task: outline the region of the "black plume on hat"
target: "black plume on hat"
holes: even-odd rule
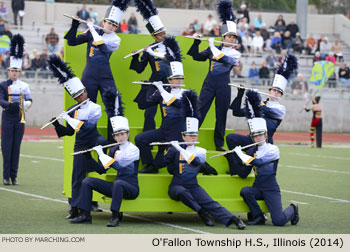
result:
[[[236,18],[233,12],[232,6],[232,2],[231,1],[221,0],[217,5],[217,11],[221,21],[222,21],[223,24],[226,24],[226,21],[231,21],[235,22]]]
[[[200,116],[198,102],[199,104],[197,93],[193,90],[189,89],[183,93],[181,100],[181,104],[183,111],[185,117],[194,117],[198,119],[199,119]]]
[[[157,9],[154,5],[152,0],[135,0],[135,4],[138,12],[142,15],[145,20],[148,20],[150,17],[158,14],[158,10]]]
[[[163,42],[166,48],[166,57],[168,61],[177,61],[181,62],[182,60],[182,56],[180,48],[177,41],[176,42],[175,36],[167,36],[164,40],[164,42]]]
[[[105,102],[105,110],[109,118],[113,117],[114,116],[124,116],[124,103],[123,103],[121,95],[118,89],[114,87],[113,87],[105,89],[102,95],[103,102],[104,100]]]
[[[288,80],[290,76],[298,67],[298,61],[296,57],[294,55],[288,54],[285,58],[283,62],[279,67],[276,73],[277,74],[284,76],[284,78]]]
[[[19,35],[21,34],[15,34],[11,40],[11,43],[10,56],[12,56],[16,58],[21,58],[23,57],[24,49],[24,44],[25,42],[23,36]]]
[[[124,12],[128,7],[128,5],[130,1],[131,0],[113,0],[112,5],[115,5],[113,6],[117,7]]]
[[[246,93],[246,97],[247,97],[246,103],[249,102],[253,110],[254,115],[252,116],[255,117],[263,117],[263,113],[260,106],[262,100],[260,94],[257,92],[252,90],[248,90]]]
[[[75,77],[75,75],[72,70],[70,66],[66,65],[68,64],[64,62],[56,55],[55,54],[51,55],[48,61],[48,64],[49,68],[52,72],[54,77],[58,78],[59,82],[62,84],[66,82],[70,79]]]

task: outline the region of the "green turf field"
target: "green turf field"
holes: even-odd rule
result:
[[[8,186],[0,185],[0,200],[1,204],[0,225],[0,234],[71,233],[95,234],[104,233],[162,234],[183,233],[216,233],[220,234],[241,233],[287,233],[299,234],[316,233],[350,233],[350,185],[349,148],[338,148],[331,146],[320,149],[311,149],[305,146],[279,146],[281,151],[281,158],[278,170],[278,180],[282,191],[283,207],[287,207],[291,201],[297,201],[299,205],[301,219],[297,226],[274,227],[269,219],[266,226],[249,226],[243,231],[226,227],[219,223],[214,227],[205,227],[195,213],[177,213],[173,214],[161,213],[126,213],[120,226],[116,228],[109,228],[105,227],[110,217],[110,213],[93,213],[93,225],[72,225],[65,218],[67,211],[67,200],[62,196],[63,184],[63,157],[61,140],[52,142],[22,142],[19,176],[19,186]],[[101,203],[102,208],[109,210],[108,204]],[[247,215],[241,213],[236,213],[245,220]]]

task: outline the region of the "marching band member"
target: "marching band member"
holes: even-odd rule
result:
[[[90,99],[95,103],[96,101],[98,90],[103,94],[107,88],[116,88],[109,62],[109,60],[113,52],[117,50],[120,44],[121,40],[115,33],[119,25],[123,15],[123,13],[127,8],[130,0],[113,0],[112,5],[107,9],[105,17],[103,21],[103,28],[112,31],[108,32],[103,30],[96,31],[91,21],[87,23],[89,29],[80,35],[76,36],[78,27],[80,23],[77,20],[73,19],[72,26],[64,38],[66,39],[69,46],[74,46],[87,43],[86,65],[83,72],[81,80],[85,86]],[[110,124],[108,124],[109,138],[111,138],[111,129]]]
[[[24,122],[25,112],[32,106],[32,99],[30,93],[29,85],[26,83],[18,79],[20,75],[22,67],[22,60],[24,48],[24,39],[19,33],[11,39],[10,64],[8,71],[9,79],[0,83],[0,104],[3,109],[1,129],[1,147],[3,158],[3,185],[10,185],[10,178],[13,185],[18,185],[17,177],[19,161],[20,149],[25,127],[25,120]]]
[[[197,212],[203,222],[208,226],[214,226],[214,221],[209,217],[208,213],[226,226],[231,226],[233,223],[239,229],[244,229],[245,225],[240,219],[231,213],[217,202],[213,200],[203,188],[198,184],[197,175],[200,171],[201,165],[205,163],[206,157],[206,150],[200,147],[197,147],[190,142],[196,142],[198,137],[198,122],[196,109],[197,97],[196,95],[191,95],[186,99],[182,99],[185,115],[188,115],[183,125],[182,139],[190,144],[180,146],[178,141],[171,141],[171,145],[164,157],[163,161],[165,165],[168,165],[168,172],[173,175],[173,177],[169,187],[168,193],[171,199],[182,202],[187,206]]]
[[[272,85],[269,89],[269,94],[275,97],[270,97],[264,102],[261,101],[261,96],[255,91],[250,90],[246,92],[246,94],[251,104],[261,109],[263,114],[262,117],[266,120],[267,126],[268,143],[273,144],[273,135],[284,118],[286,111],[285,106],[279,103],[279,98],[282,97],[290,76],[297,67],[297,58],[292,55],[288,55],[278,69]],[[230,150],[239,145],[244,146],[253,143],[250,136],[242,135],[233,132],[226,137],[226,141]],[[244,89],[238,88],[238,92],[237,96],[232,103],[230,107],[234,116],[241,117],[246,117],[247,113],[246,109],[241,108],[242,98],[244,93]],[[237,169],[240,165],[240,160],[231,153],[226,155],[230,168],[230,174],[233,175],[237,174]]]
[[[187,54],[197,61],[205,61],[209,59],[209,71],[203,84],[200,95],[200,109],[201,117],[198,124],[201,126],[210,107],[215,97],[216,125],[215,123],[214,141],[216,146],[216,150],[224,151],[224,139],[226,123],[227,113],[230,103],[231,93],[229,85],[231,68],[239,63],[240,53],[231,46],[227,45],[219,46],[218,47],[214,46],[214,38],[209,38],[209,47],[205,50],[199,53],[199,45],[201,41],[195,39],[193,44]],[[222,0],[218,5],[218,11],[220,18],[224,24],[222,30],[222,42],[235,43],[237,38],[235,17],[232,11],[232,3],[228,1]]]
[[[97,123],[101,116],[101,107],[90,100],[86,101],[88,98],[88,94],[85,87],[77,76],[76,77],[69,67],[56,55],[52,55],[48,61],[49,67],[52,72],[54,77],[57,77],[66,90],[73,99],[79,103],[86,102],[86,103],[70,113],[64,112],[59,115],[59,118],[63,119],[67,122],[67,126],[63,126],[57,120],[53,123],[58,137],[68,136],[72,136],[76,133],[74,148],[75,152],[95,147],[96,143],[108,143],[104,137],[100,136],[97,130]],[[70,209],[67,219],[71,219],[78,216],[78,210],[77,205],[83,179],[84,179],[91,166],[91,155],[80,154],[75,156],[73,160],[72,187],[71,198],[69,199]],[[98,208],[96,204],[94,208]]]
[[[321,105],[319,104],[321,96],[315,96],[317,97],[312,97],[312,101],[313,105],[309,108],[308,109],[305,105],[304,108],[307,113],[311,110],[313,112],[313,116],[310,128],[310,139],[311,143],[310,144],[311,148],[315,148],[315,130],[316,132],[316,140],[317,148],[321,148],[322,146],[322,112]]]
[[[253,141],[260,144],[249,149],[248,148],[247,154],[242,153],[241,146],[234,147],[235,153],[244,164],[244,166],[240,168],[246,177],[254,168],[255,176],[255,180],[252,187],[243,187],[240,194],[248,206],[251,212],[248,215],[248,225],[261,225],[265,224],[265,218],[256,200],[264,200],[270,212],[272,223],[277,226],[282,226],[291,221],[292,226],[298,223],[299,219],[298,204],[292,203],[288,208],[283,211],[282,206],[280,189],[276,179],[277,168],[280,155],[278,147],[267,142],[267,129],[266,122],[264,118],[255,117],[251,119],[248,119],[248,123],[250,131],[250,135]]]
[[[151,45],[145,48],[139,62],[139,54],[134,55],[129,68],[140,74],[144,71],[148,64],[151,66],[152,73],[149,79],[150,82],[158,81],[162,81],[163,83],[167,83],[167,73],[169,69],[169,63],[166,59],[166,46],[164,43],[166,32],[165,28],[159,16],[157,15],[158,11],[151,0],[142,1],[140,0],[135,0],[135,2],[137,9],[148,22],[146,26],[149,32],[155,40]],[[144,122],[143,131],[151,130],[156,128],[156,124],[154,118],[157,112],[157,105],[146,107],[144,114]],[[153,86],[142,86],[142,89],[147,89],[148,95],[152,95],[157,88]],[[133,100],[137,103],[142,102],[142,90],[140,94]],[[159,42],[160,44],[154,47],[149,47]]]
[[[122,199],[136,199],[139,194],[139,188],[137,175],[138,171],[139,155],[139,149],[133,144],[129,142],[129,130],[128,119],[124,117],[121,108],[121,102],[115,110],[117,115],[110,118],[113,131],[113,135],[116,142],[121,144],[115,146],[110,149],[109,155],[106,155],[103,151],[101,145],[95,146],[94,149],[98,154],[100,163],[94,162],[97,167],[97,171],[112,168],[118,172],[114,182],[109,182],[101,179],[90,177],[85,178],[82,183],[81,194],[77,204],[81,212],[79,216],[69,221],[74,224],[81,223],[91,223],[91,214],[90,214],[92,195],[93,190],[112,198],[111,208],[112,216],[107,225],[109,227],[114,227],[118,226],[121,219],[120,210]]]
[[[162,122],[160,128],[143,132],[137,135],[135,139],[136,146],[140,149],[141,162],[147,166],[139,172],[142,173],[158,173],[159,162],[158,161],[164,155],[160,150],[158,153],[154,161],[151,151],[150,143],[160,141],[164,141],[181,140],[181,129],[184,118],[181,112],[181,98],[186,90],[181,88],[179,85],[183,84],[184,77],[183,66],[181,62],[181,53],[175,38],[169,37],[173,42],[168,44],[170,49],[173,53],[173,56],[169,56],[170,62],[170,71],[168,79],[170,84],[174,84],[168,89],[164,89],[162,82],[155,82],[154,85],[158,88],[152,95],[148,96],[148,92],[145,90],[141,93],[146,97],[141,99],[147,101],[143,103],[139,103],[139,107],[143,109],[150,106],[160,104],[162,113]]]

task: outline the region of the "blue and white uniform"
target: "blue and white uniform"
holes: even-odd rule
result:
[[[140,104],[141,108],[145,108],[153,105],[160,104],[162,115],[162,120],[161,125],[159,129],[150,130],[139,134],[135,137],[135,143],[140,150],[140,154],[141,158],[143,164],[150,164],[155,163],[151,152],[151,148],[149,144],[153,142],[179,140],[177,141],[182,141],[181,131],[183,123],[185,119],[183,114],[181,110],[181,99],[183,94],[187,90],[178,88],[173,88],[168,92],[172,98],[166,103],[159,91],[157,90],[150,96],[147,97],[147,91],[143,91],[143,93],[147,98],[143,99],[147,102]],[[163,155],[162,153],[158,152],[156,158],[156,162],[155,166],[159,166],[159,161]]]
[[[97,32],[99,36],[100,34],[101,40],[96,43],[90,30],[85,31],[83,34],[76,36],[79,23],[75,24],[73,21],[72,27],[64,37],[66,39],[69,46],[74,46],[87,43],[86,63],[81,80],[86,88],[89,97],[91,101],[96,102],[98,90],[100,90],[101,94],[107,89],[116,87],[110,66],[109,61],[111,54],[119,48],[121,40],[115,33],[105,33],[101,30]]]
[[[97,123],[101,116],[101,106],[91,101],[90,101],[68,114],[72,120],[67,120],[67,125],[66,127],[60,124],[55,124],[55,129],[58,137],[69,136],[76,134],[74,149],[75,152],[91,148],[99,144],[103,145],[108,143],[104,137],[100,136],[97,130]],[[93,163],[91,163],[92,159],[90,155],[79,154],[74,156],[73,163],[72,186],[72,195],[69,202],[72,207],[76,207],[83,179],[85,178],[87,172],[91,171]],[[69,122],[73,120],[73,124]]]
[[[138,166],[140,153],[138,148],[133,143],[127,142],[121,145],[112,147],[108,155],[112,158],[110,162],[104,166],[100,162],[92,161],[95,163],[94,167],[99,172],[108,168],[114,168],[117,172],[117,176],[115,182],[110,182],[96,178],[88,177],[83,180],[80,197],[77,204],[79,208],[89,212],[91,208],[92,192],[94,190],[102,194],[112,198],[112,203],[110,208],[112,211],[119,212],[122,201],[122,199],[136,199],[139,194],[139,188],[137,175],[138,173]]]
[[[20,94],[24,93],[24,111],[28,110],[32,103],[29,86],[28,84],[20,80],[13,81],[9,79],[9,80],[0,83],[0,105],[3,109],[2,115],[1,134],[1,147],[3,158],[3,178],[7,180],[12,179],[12,181],[17,178],[18,167],[19,161],[20,149],[25,127],[25,123],[20,123],[21,117],[19,106],[12,107],[13,103],[20,103]]]
[[[150,82],[161,81],[164,83],[168,83],[167,76],[170,67],[169,62],[161,58],[155,57],[151,55],[145,50],[142,54],[140,61],[139,60],[139,55],[134,55],[129,68],[140,74],[144,71],[148,64],[150,65],[152,73],[149,79]],[[146,107],[144,115],[144,124],[143,131],[151,130],[156,128],[156,124],[154,118],[157,112],[157,105]],[[166,49],[164,43],[160,42],[162,43],[152,48],[153,51],[166,54]],[[151,86],[146,86],[146,85],[141,88],[147,90],[147,95],[149,96],[153,94],[157,87]],[[143,95],[141,90],[140,92],[134,100],[134,102],[138,103],[142,103]],[[149,46],[151,46],[156,43],[154,43]]]
[[[230,104],[231,92],[229,85],[230,81],[230,72],[233,67],[238,64],[240,57],[240,53],[232,47],[224,47],[220,46],[214,47],[222,53],[214,57],[212,48],[208,47],[205,51],[199,52],[199,43],[196,39],[187,54],[197,61],[205,61],[209,59],[209,71],[205,79],[201,90],[199,99],[200,103],[200,107],[199,108],[201,116],[199,123],[201,126],[209,109],[215,97],[216,97],[215,102],[216,120],[214,136],[215,146],[224,146],[224,138],[226,125],[227,113]]]
[[[246,178],[253,168],[254,169],[255,175],[255,180],[252,187],[243,187],[239,195],[241,195],[251,211],[253,218],[262,214],[262,212],[256,200],[264,200],[270,212],[273,224],[277,226],[282,226],[293,219],[295,212],[294,208],[291,204],[287,209],[283,211],[281,199],[280,189],[276,179],[277,168],[280,155],[278,147],[268,143],[264,143],[263,145],[256,147],[250,148],[247,152],[248,155],[254,157],[246,163],[245,166],[241,167],[241,176]]]
[[[163,160],[164,165],[168,165],[168,172],[173,175],[169,188],[168,195],[174,200],[183,202],[187,206],[197,212],[201,210],[206,211],[216,219],[225,225],[228,226],[232,224],[234,215],[211,198],[205,190],[199,185],[196,177],[199,172],[201,165],[205,163],[206,157],[206,150],[200,147],[183,145],[182,148],[192,155],[186,160],[180,152],[173,147],[170,147]]]

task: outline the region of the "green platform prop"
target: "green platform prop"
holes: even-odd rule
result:
[[[224,156],[213,159],[208,158],[218,153],[212,149],[216,147],[213,142],[215,119],[215,112],[213,103],[200,130],[199,137],[200,146],[208,150],[207,161],[218,170],[219,176],[208,176],[198,175],[199,184],[208,192],[210,196],[232,212],[248,212],[249,210],[239,194],[241,188],[252,185],[254,178],[252,174],[246,179],[227,175],[228,165]],[[133,100],[142,86],[130,83],[133,81],[148,80],[151,73],[149,65],[142,74],[138,74],[134,71],[128,69],[132,58],[124,59],[122,57],[133,51],[144,47],[152,43],[153,39],[148,35],[118,34],[122,40],[119,49],[112,54],[110,61],[111,67],[116,84],[121,93],[125,107],[125,116],[129,119],[130,131],[130,140],[134,143],[134,137],[142,131],[144,114],[144,110],[139,110]],[[159,174],[139,174],[140,196],[135,200],[123,200],[121,211],[134,212],[186,212],[193,211],[181,203],[170,199],[167,193],[171,178],[164,167]],[[185,58],[183,61],[185,77],[185,89],[193,89],[199,94],[209,67],[209,62],[194,62],[191,57],[186,54],[194,41],[178,36],[177,40]],[[86,61],[86,44],[73,47],[68,46],[65,40],[65,62],[69,62],[76,75],[81,77]],[[71,182],[73,157],[69,154],[73,153],[74,137],[64,137],[63,151],[65,160],[64,165],[64,196],[71,197]],[[106,174],[89,173],[88,176],[100,178],[109,181],[115,181],[116,172],[111,168]],[[101,135],[106,136],[107,115],[104,113],[98,123],[98,129]],[[64,99],[64,108],[65,110],[76,102],[65,92]],[[93,199],[97,201],[108,202],[112,200],[94,191]],[[156,120],[158,128],[161,121],[160,111],[158,110]],[[260,201],[263,212],[268,212],[264,201]],[[209,44],[203,42],[200,46],[200,50],[204,50]],[[97,100],[104,110],[104,106],[99,95]],[[232,133],[232,130],[226,130],[226,134]],[[140,169],[143,167],[140,160]]]

